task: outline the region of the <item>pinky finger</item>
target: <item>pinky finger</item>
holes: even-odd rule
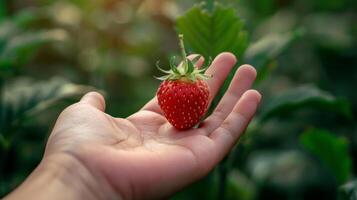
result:
[[[234,145],[242,134],[248,125],[251,119],[254,115],[257,109],[261,99],[260,93],[255,90],[247,90],[242,96],[226,119],[223,122],[220,127],[215,130],[209,137],[214,141],[216,150],[219,159],[223,159],[225,155],[229,152]]]

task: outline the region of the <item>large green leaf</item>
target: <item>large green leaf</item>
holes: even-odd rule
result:
[[[345,182],[349,177],[351,170],[351,160],[350,156],[348,152],[348,144],[346,139],[342,137],[338,137],[330,132],[323,130],[316,129],[312,129],[307,131],[301,135],[300,140],[301,144],[309,151],[313,154],[329,169],[336,179],[337,183],[341,184]]]
[[[264,79],[268,73],[268,72],[272,70],[274,65],[272,62],[277,56],[286,51],[293,42],[302,35],[302,30],[297,30],[292,32],[281,34],[271,34],[267,35],[255,42],[250,45],[247,49],[244,55],[244,62],[252,65],[258,70],[258,74],[257,81]]]
[[[291,89],[281,94],[271,98],[264,108],[262,110],[262,119],[266,120],[272,117],[287,113],[293,112],[301,108],[307,108],[305,107],[324,109],[341,114],[349,118],[352,114],[351,111],[351,107],[348,101],[341,99],[335,97],[327,92],[321,90],[314,86],[310,85],[300,86],[301,87]]]
[[[0,97],[0,132],[3,142],[11,133],[12,129],[16,127],[25,117],[34,116],[34,114],[38,113],[46,109],[62,99],[74,97],[93,89],[94,88],[82,85],[77,85],[60,78],[53,78],[47,81],[36,82],[28,79],[19,79],[9,85],[5,86]]]
[[[220,53],[224,51],[232,52],[237,56],[241,56],[247,46],[248,41],[247,36],[247,32],[243,30],[243,23],[237,15],[235,9],[222,6],[221,4],[216,3],[211,13],[206,8],[204,4],[198,4],[194,6],[183,15],[177,19],[177,30],[184,35],[186,44],[193,49],[193,51],[202,55],[207,58],[213,58]]]

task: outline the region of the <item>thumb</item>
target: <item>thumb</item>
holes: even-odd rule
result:
[[[89,92],[82,97],[80,101],[81,103],[85,103],[90,105],[104,112],[105,108],[105,101],[104,96],[97,92]]]

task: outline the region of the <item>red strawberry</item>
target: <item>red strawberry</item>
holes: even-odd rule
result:
[[[205,79],[210,78],[202,73],[206,70],[194,68],[194,63],[197,58],[193,59],[194,61],[187,60],[183,44],[183,36],[179,34],[183,59],[182,66],[178,68],[170,61],[171,70],[166,71],[158,67],[161,71],[169,74],[159,79],[164,80],[158,89],[157,96],[159,104],[167,120],[175,127],[179,129],[188,129],[197,124],[207,111],[208,106],[209,90],[208,86],[204,80]]]

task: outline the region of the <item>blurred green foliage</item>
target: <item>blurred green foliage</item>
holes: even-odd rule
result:
[[[202,2],[163,0],[118,0],[0,0],[0,196],[5,195],[20,183],[35,167],[41,159],[47,137],[60,111],[66,106],[76,101],[85,92],[94,88],[105,92],[108,106],[107,112],[118,117],[126,117],[139,108],[153,96],[159,83],[152,77],[159,74],[155,68],[156,61],[161,60],[161,66],[169,66],[167,58],[178,53],[177,33],[184,33],[190,52],[204,55],[207,61],[222,51],[230,51],[238,57],[238,64],[249,63],[258,70],[258,80],[254,87],[263,93],[262,105],[240,142],[222,164],[205,178],[175,195],[172,199],[338,199],[356,199],[356,183],[357,139],[356,115],[357,111],[357,48],[356,1],[352,0],[221,0],[216,3],[212,0]],[[232,71],[213,104],[217,103],[233,75]]]
[[[338,113],[347,118],[352,118],[351,108],[349,102],[343,99],[339,99],[330,94],[315,87],[311,85],[303,85],[286,91],[281,94],[278,94],[270,99],[267,104],[262,110],[261,116],[264,121],[272,117],[295,111],[301,108],[320,109]]]
[[[351,159],[348,152],[348,144],[345,138],[339,138],[333,134],[327,131],[323,130],[311,129],[313,130],[309,130],[301,135],[300,140],[304,147],[320,159],[325,165],[333,174],[339,184],[341,184],[347,181],[350,175],[351,171]]]

